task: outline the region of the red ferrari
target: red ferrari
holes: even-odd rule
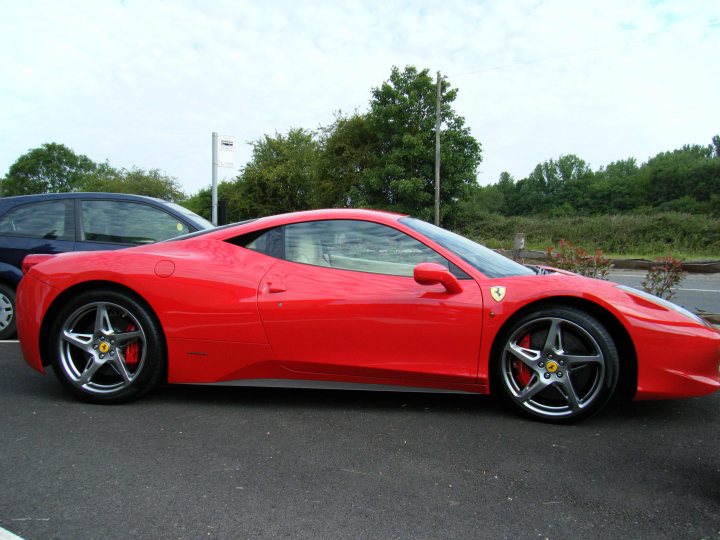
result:
[[[461,236],[407,216],[367,210],[321,210],[268,217],[186,235],[173,240],[117,251],[27,256],[17,298],[20,342],[27,363],[42,373],[50,364],[64,386],[78,397],[101,404],[138,398],[166,378],[169,383],[455,392],[502,395],[520,412],[551,422],[572,422],[598,411],[614,393],[625,393],[639,400],[707,395],[720,387],[720,332],[687,310],[634,289],[549,268],[523,266]]]

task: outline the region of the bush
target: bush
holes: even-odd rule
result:
[[[621,255],[639,255],[653,258],[669,252],[697,257],[720,258],[720,219],[707,216],[669,212],[646,215],[634,214],[621,215],[550,217],[537,216],[529,217],[507,217],[495,214],[484,214],[469,223],[460,232],[492,248],[511,249],[515,232],[525,233],[527,247],[531,249],[544,250],[547,245],[557,245],[562,238],[575,245],[582,245],[589,251],[600,249],[605,253]]]
[[[656,260],[657,263],[649,270],[641,285],[645,291],[659,297],[670,300],[675,294],[675,289],[685,277],[685,273],[682,269],[682,261],[674,258],[670,255]]]
[[[600,279],[605,279],[612,265],[611,261],[602,257],[602,251],[596,250],[595,255],[590,255],[587,251],[580,247],[576,246],[561,238],[559,248],[557,252],[553,246],[548,246],[546,250],[548,258],[554,267],[566,270],[588,277]]]

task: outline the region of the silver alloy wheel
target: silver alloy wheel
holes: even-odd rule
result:
[[[79,389],[92,394],[108,394],[125,389],[138,377],[146,361],[147,342],[145,334],[137,318],[128,310],[114,303],[102,302],[94,302],[81,306],[65,319],[57,339],[59,365],[70,383]]]
[[[11,299],[0,291],[0,331],[4,330],[10,326],[13,320],[14,316],[14,312],[13,303]]]
[[[606,371],[606,360],[598,341],[585,329],[576,323],[561,317],[541,317],[527,322],[517,329],[508,339],[503,352],[501,366],[502,381],[514,401],[527,410],[540,416],[555,418],[572,417],[581,413],[603,396]]]

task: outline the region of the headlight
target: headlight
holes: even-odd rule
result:
[[[701,317],[682,307],[669,301],[640,290],[624,285],[616,285],[616,287],[631,295],[638,297],[646,301],[651,302],[680,314],[713,330],[717,331],[716,327]]]

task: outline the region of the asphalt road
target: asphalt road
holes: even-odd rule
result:
[[[689,400],[615,405],[576,426],[551,426],[518,418],[491,398],[468,396],[194,387],[164,387],[137,403],[119,406],[94,406],[75,401],[61,389],[53,375],[41,376],[22,363],[17,343],[0,343],[0,526],[26,539],[369,538],[720,538],[720,394]]]
[[[701,310],[709,313],[720,314],[720,274],[687,274],[680,284],[672,301],[693,311]],[[627,270],[612,270],[608,278],[614,282],[642,289],[641,283],[645,277],[647,271]]]

